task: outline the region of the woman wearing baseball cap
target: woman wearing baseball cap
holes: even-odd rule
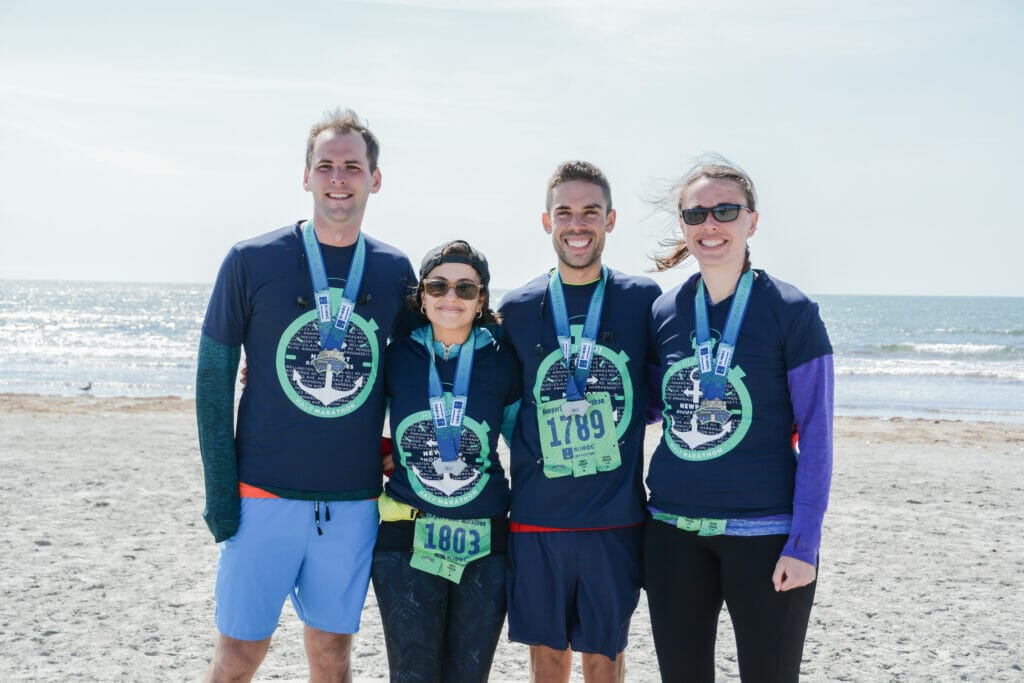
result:
[[[509,481],[496,453],[498,433],[510,434],[520,392],[516,357],[496,342],[487,327],[498,323],[487,290],[490,276],[486,258],[461,239],[438,246],[423,257],[417,289],[409,298],[410,306],[422,316],[424,325],[389,347],[385,365],[385,388],[388,393],[394,469],[379,501],[381,524],[373,559],[372,580],[381,614],[392,681],[486,681],[505,617],[505,552],[508,530]]]

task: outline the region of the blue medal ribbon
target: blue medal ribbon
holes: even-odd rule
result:
[[[725,328],[722,334],[714,361],[712,361],[712,353],[715,343],[711,337],[707,301],[703,279],[699,280],[694,302],[695,310],[697,347],[695,352],[700,374],[702,395],[708,399],[724,399],[726,383],[726,376],[731,365],[738,337],[749,301],[754,275],[752,270],[747,270],[739,279],[730,307]]]
[[[357,239],[338,310],[336,314],[332,311],[330,299],[330,289],[321,248],[316,237],[313,221],[309,220],[303,228],[303,242],[308,268],[313,286],[319,326],[321,348],[325,350],[340,350],[344,343],[351,315],[358,297],[364,272],[366,247],[364,238],[361,231]]]
[[[475,329],[471,330],[469,337],[461,346],[457,363],[450,412],[446,408],[443,389],[436,365],[433,331],[428,327],[425,343],[430,356],[428,376],[428,398],[431,408],[441,461],[446,462],[454,462],[457,458],[461,439],[463,419],[468,401],[468,393],[475,351]]]
[[[560,276],[556,269],[550,279],[548,288],[551,300],[555,329],[565,365],[570,371],[566,387],[566,398],[570,401],[585,400],[586,386],[593,359],[607,279],[607,268],[602,266],[601,277],[595,290],[592,295],[583,329],[574,373],[571,361],[571,336],[568,315]]]

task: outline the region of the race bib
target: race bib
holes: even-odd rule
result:
[[[725,533],[727,525],[727,519],[697,518],[693,518],[665,513],[657,513],[652,516],[657,520],[669,523],[684,531],[695,532],[700,536],[712,536],[721,535]]]
[[[568,476],[580,477],[617,469],[621,464],[610,392],[595,392],[586,394],[587,406],[585,410],[563,398],[538,405],[537,418],[543,458],[543,470],[546,477],[553,478]]]
[[[491,550],[491,519],[453,520],[436,517],[422,517],[416,519],[413,546],[413,554],[410,564],[413,568],[435,575],[456,583],[460,582],[465,566],[470,562],[489,555]]]

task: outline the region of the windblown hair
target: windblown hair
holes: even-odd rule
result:
[[[708,154],[698,158],[697,162],[671,189],[667,195],[653,200],[658,207],[671,212],[675,219],[674,225],[678,225],[686,194],[692,185],[703,178],[728,180],[735,183],[745,196],[746,204],[752,211],[756,211],[756,190],[750,176],[738,166],[720,155]],[[660,246],[666,249],[667,253],[653,256],[655,272],[661,272],[677,266],[689,257],[689,251],[685,239],[677,235],[658,242]],[[743,268],[744,272],[750,269],[751,265],[748,246]]]

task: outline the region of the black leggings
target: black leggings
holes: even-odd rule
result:
[[[490,555],[468,564],[459,585],[410,567],[411,551],[386,551],[376,550],[373,557],[372,580],[381,616],[392,683],[479,683],[487,680],[506,615],[505,570],[505,555]]]
[[[816,581],[804,587],[784,592],[775,592],[771,577],[788,536],[780,535],[748,537],[724,536],[701,537],[694,533],[680,530],[669,524],[648,518],[645,528],[644,553],[645,586],[647,591],[654,640],[662,681],[715,681],[714,655],[717,627],[723,600],[728,607],[735,634],[740,674],[742,681],[797,681],[806,631],[813,600]]]

